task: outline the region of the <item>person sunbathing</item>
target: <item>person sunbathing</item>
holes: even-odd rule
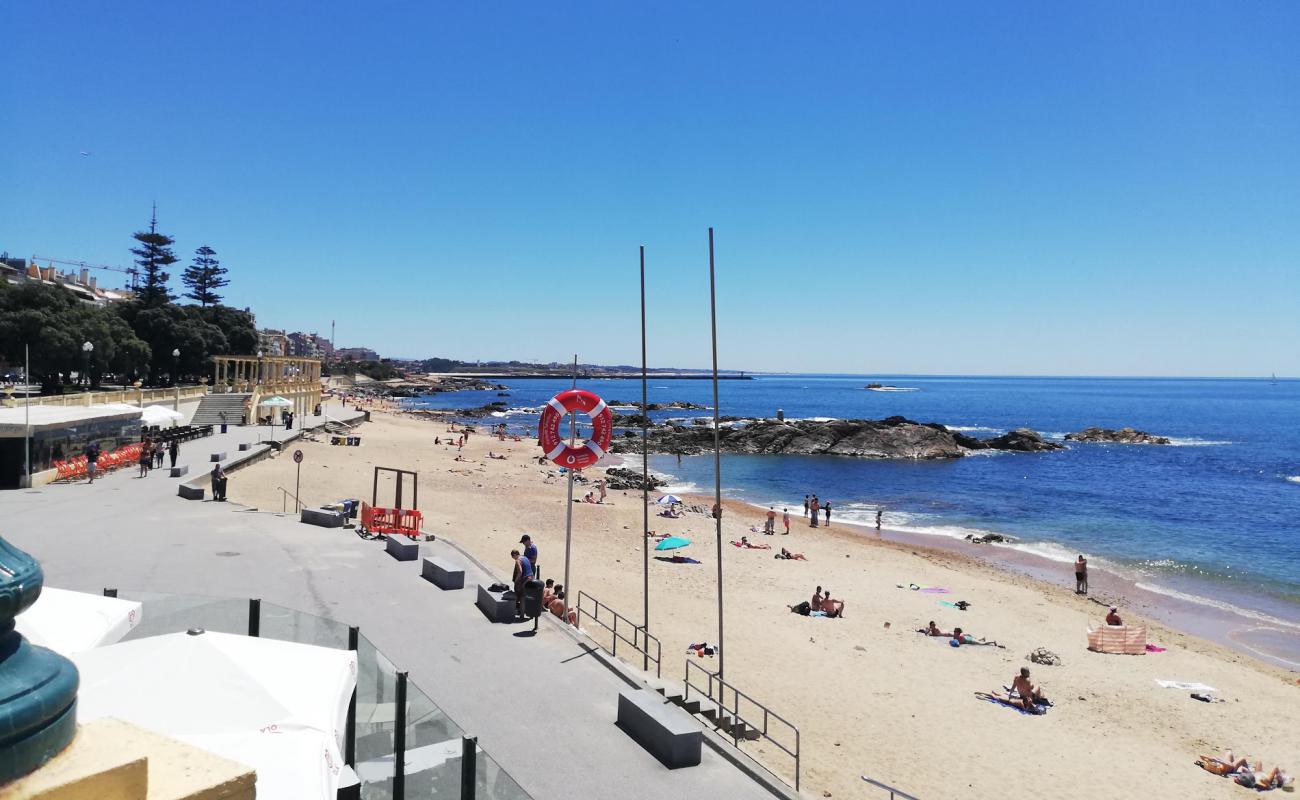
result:
[[[1109,626],[1123,626],[1122,620],[1117,611],[1117,607],[1111,607],[1105,619],[1106,624]]]
[[[1016,698],[1011,698],[1011,702],[1017,702],[1027,711],[1034,713],[1039,713],[1036,708],[1036,702],[1041,701],[1046,702],[1046,698],[1041,693],[1040,689],[1030,682],[1030,672],[1028,668],[1022,667],[1017,676],[1012,679],[1011,690],[1020,696]]]
[[[941,631],[933,620],[928,622],[928,627],[922,630],[927,636],[951,638],[953,634]]]
[[[787,548],[781,548],[781,551],[774,558],[786,560],[807,560],[804,554],[800,553],[791,553]]]
[[[817,586],[814,594],[810,602],[810,610],[813,612],[819,612],[824,611],[823,604],[823,594],[821,586]]]
[[[555,586],[555,593],[548,609],[552,614],[563,619],[565,618],[565,593],[562,585]],[[575,609],[569,609],[568,614],[568,623],[577,627],[577,613]]]
[[[844,602],[832,599],[829,590],[826,590],[823,599],[822,608],[828,618],[842,618],[844,610]]]
[[[680,518],[684,515],[675,508],[670,508],[670,509],[660,512],[659,516],[674,519]]]
[[[961,645],[981,645],[1002,647],[995,641],[979,639],[968,633],[964,633],[962,628],[958,627],[953,630],[952,638]]]
[[[546,579],[542,595],[542,605],[549,609],[551,602],[555,597],[554,588],[554,579]]]

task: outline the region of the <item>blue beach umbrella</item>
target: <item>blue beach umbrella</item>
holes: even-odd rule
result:
[[[682,504],[682,500],[675,495],[667,494],[657,499],[656,504],[665,505]]]
[[[677,549],[690,545],[691,541],[683,537],[672,536],[665,539],[658,543],[656,547],[656,551],[664,551]]]

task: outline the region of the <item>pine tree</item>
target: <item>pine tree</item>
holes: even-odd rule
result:
[[[137,257],[135,262],[143,276],[143,283],[137,290],[138,299],[145,307],[156,307],[165,305],[174,299],[167,286],[170,276],[164,269],[178,260],[170,249],[175,240],[156,231],[156,206],[154,206],[149,232],[137,232],[132,236],[140,245],[130,250]]]
[[[220,304],[222,296],[216,292],[230,283],[224,276],[228,269],[221,267],[215,250],[205,245],[197,249],[192,265],[186,268],[180,280],[189,288],[185,295],[199,303],[203,307]]]

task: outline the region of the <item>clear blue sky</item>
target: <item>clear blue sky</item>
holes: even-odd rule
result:
[[[386,355],[638,361],[637,245],[648,246],[652,365],[708,365],[707,225],[717,229],[721,366],[753,370],[942,373],[1300,375],[1300,2],[1173,2],[1015,3],[117,3],[11,2],[0,5],[3,40],[0,249],[125,265],[131,232],[146,225],[151,201],[183,257],[210,243],[231,270],[230,302],[253,307],[261,325],[326,332],[336,318],[339,346],[370,345]]]

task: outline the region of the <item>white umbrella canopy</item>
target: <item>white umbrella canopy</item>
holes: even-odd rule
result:
[[[294,405],[292,402],[278,395],[261,400],[257,405],[261,406],[287,408]]]
[[[35,603],[15,619],[16,629],[33,644],[46,647],[66,656],[118,642],[141,621],[142,603],[87,593],[44,587]]]
[[[153,405],[151,406],[145,406],[142,410],[141,422],[148,425],[173,426],[183,419],[184,415],[171,409],[166,408],[162,406]]]
[[[167,734],[255,768],[258,798],[335,798],[342,766],[341,751],[348,704],[356,683],[356,655],[350,651],[213,632],[197,634],[179,633],[135,640],[83,653],[74,658],[81,675],[77,714],[81,720],[112,716]]]

